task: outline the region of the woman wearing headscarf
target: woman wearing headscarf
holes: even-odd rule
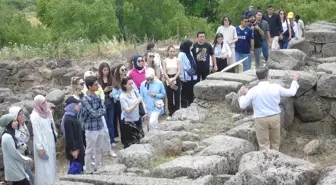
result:
[[[25,123],[25,119],[23,111],[20,107],[14,106],[9,109],[9,114],[11,114],[15,115],[15,120],[17,120],[18,124],[17,128],[15,131],[15,138],[16,138],[18,142],[17,145],[20,153],[23,155],[28,157],[30,154],[30,150],[28,147],[28,143],[30,139],[30,134],[28,129]],[[32,171],[29,165],[27,163],[25,166],[25,170],[29,177],[30,184],[33,185],[34,183]]]
[[[132,79],[138,89],[140,88],[141,83],[145,81],[146,71],[144,67],[144,60],[142,56],[138,54],[133,57],[133,69],[129,71],[130,72],[126,75]]]
[[[164,104],[163,99],[165,98],[166,94],[164,86],[162,82],[156,77],[155,72],[153,68],[148,68],[146,71],[146,81],[142,82],[141,86],[140,87],[140,94],[146,106],[147,110],[147,114],[149,117],[149,131],[153,130],[157,130],[158,128],[157,123],[158,125],[158,119],[160,114],[163,114]]]
[[[183,108],[187,108],[194,100],[193,86],[197,83],[197,74],[196,63],[194,58],[191,52],[191,48],[193,43],[189,40],[184,40],[180,46],[180,52],[178,55],[178,59],[179,59],[181,63],[181,67],[180,80],[182,81],[181,100],[181,107]]]
[[[81,102],[72,96],[71,96],[65,101],[66,105],[65,110],[66,110],[64,115],[62,119],[62,125],[64,125],[65,141],[65,145],[66,157],[70,162],[70,166],[73,161],[80,163],[82,165],[81,168],[84,166],[84,160],[85,152],[82,137],[81,124],[79,120],[77,118],[77,114],[80,110],[79,103]],[[83,171],[83,169],[80,170]]]
[[[55,183],[56,177],[56,141],[57,135],[56,128],[54,122],[52,113],[50,109],[44,96],[38,94],[34,99],[34,108],[32,113],[30,117],[33,129],[34,137],[33,136],[34,146],[35,172],[35,184],[40,185],[51,185]]]
[[[21,155],[18,149],[17,145],[19,141],[15,138],[15,131],[18,127],[18,123],[16,119],[14,114],[5,114],[0,119],[0,126],[5,128],[4,132],[1,139],[1,144],[3,155],[4,168],[5,174],[5,180],[10,182],[14,185],[30,185],[29,178],[28,174],[25,171],[25,165],[31,165],[32,167],[33,162],[31,158]]]

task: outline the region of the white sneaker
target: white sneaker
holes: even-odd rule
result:
[[[172,119],[171,115],[170,117],[169,115],[166,119],[167,121],[171,121]]]
[[[116,143],[112,143],[111,146],[113,148],[115,148],[117,146]]]
[[[109,153],[110,156],[114,158],[117,157],[117,154],[111,150]]]
[[[114,138],[115,143],[118,143],[120,141],[119,137],[115,137],[117,138]]]

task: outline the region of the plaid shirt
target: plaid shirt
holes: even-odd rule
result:
[[[82,117],[84,124],[85,131],[86,130],[95,131],[103,129],[104,125],[102,118],[105,113],[106,113],[106,109],[104,105],[98,95],[90,96],[92,95],[85,94],[82,100],[81,105],[81,111],[83,111]]]

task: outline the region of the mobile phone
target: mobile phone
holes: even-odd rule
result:
[[[49,156],[45,153],[47,152],[44,152],[42,158],[44,160],[48,160],[49,158]]]

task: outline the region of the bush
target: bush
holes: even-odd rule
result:
[[[91,41],[96,41],[103,36],[105,36],[111,39],[115,36],[119,34],[119,30],[115,13],[114,0],[102,0],[96,1],[88,0],[84,1],[80,0],[50,0],[46,5],[46,10],[39,9],[40,13],[43,12],[43,21],[51,28],[53,35],[53,40],[76,40],[82,38],[87,38]],[[39,1],[42,2],[46,1]]]

